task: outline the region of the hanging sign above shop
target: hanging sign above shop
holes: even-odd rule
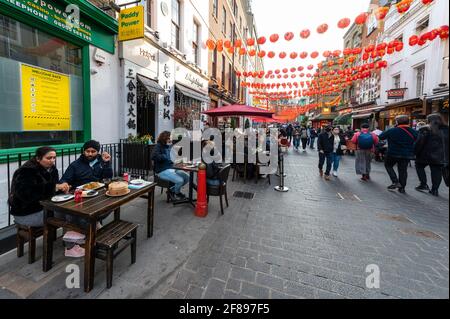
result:
[[[114,36],[101,28],[94,22],[85,18],[82,13],[75,11],[75,6],[67,7],[58,3],[54,0],[0,0],[0,6],[4,4],[9,7],[14,8],[24,13],[51,25],[62,31],[78,38],[97,47],[101,48],[111,53],[114,53]]]
[[[119,41],[124,41],[142,38],[144,38],[144,6],[135,6],[135,7],[124,9],[120,11],[119,18]]]
[[[401,88],[403,89],[395,89],[389,90],[387,91],[388,99],[403,99],[406,91],[407,89],[405,88]]]

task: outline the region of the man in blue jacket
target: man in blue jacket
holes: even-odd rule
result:
[[[408,176],[407,171],[410,161],[415,158],[415,151],[414,147],[418,136],[417,132],[409,126],[409,117],[405,115],[396,117],[396,127],[393,128],[383,133],[379,136],[380,140],[388,140],[388,148],[385,160],[385,167],[392,181],[392,185],[387,188],[390,190],[398,189],[400,193],[404,194]],[[397,164],[398,168],[398,177],[393,167]]]
[[[103,179],[113,177],[113,171],[111,165],[111,157],[107,152],[103,152],[100,156],[100,143],[94,140],[92,140],[85,143],[83,147],[83,154],[75,161],[71,163],[60,180],[61,185],[65,183],[73,187],[77,187],[92,182],[99,182]]]

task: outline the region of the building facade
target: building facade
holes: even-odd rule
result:
[[[448,40],[437,39],[422,46],[410,46],[408,43],[411,36],[415,35],[419,36],[428,31],[448,24],[449,1],[436,1],[425,7],[420,0],[415,0],[407,14],[401,15],[392,7],[385,20],[384,42],[388,42],[392,40],[399,39],[405,43],[404,50],[396,53],[387,58],[390,67],[382,71],[381,88],[381,103],[386,105],[385,111],[381,112],[380,120],[384,122],[385,126],[392,126],[396,115],[405,114],[410,116],[413,124],[419,120],[424,119],[426,115],[433,111],[440,111],[448,119]],[[393,95],[392,90],[402,93]]]

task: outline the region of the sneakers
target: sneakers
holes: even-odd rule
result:
[[[406,194],[405,188],[403,187],[401,187],[398,189],[399,193],[404,194]]]
[[[361,180],[365,182],[369,181],[369,177],[368,179],[367,175],[363,175],[361,179]]]
[[[338,172],[337,171],[333,171],[333,175],[334,177],[338,177]]]
[[[66,241],[70,242],[77,241],[85,240],[85,235],[74,231],[67,231],[63,237],[63,240]]]
[[[184,194],[180,192],[181,193],[175,194],[175,198],[179,200],[181,200],[186,199],[186,195],[184,195]]]
[[[330,181],[331,179],[330,175],[325,175],[325,177],[324,177],[326,181]]]
[[[70,249],[69,249],[66,248],[65,252],[65,256],[68,257],[77,258],[84,257],[85,253],[85,249],[79,246],[80,245],[76,245]]]
[[[323,177],[324,173],[322,169],[319,169],[319,173],[321,177]]]
[[[393,183],[392,185],[388,186],[388,190],[393,190],[401,188],[401,185],[398,183]]]
[[[430,189],[428,185],[424,184],[421,184],[415,188],[417,191],[421,192],[426,191],[430,191]]]
[[[429,191],[430,194],[436,197],[439,197],[439,191],[437,189],[433,189]]]

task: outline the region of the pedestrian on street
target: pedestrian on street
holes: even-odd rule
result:
[[[380,135],[379,139],[388,141],[388,148],[385,160],[385,167],[393,184],[388,187],[389,191],[397,189],[400,193],[404,194],[408,176],[407,169],[411,160],[414,160],[415,156],[414,146],[418,135],[418,132],[413,129],[409,126],[409,117],[406,115],[401,115],[396,117],[396,126],[393,128],[388,130]],[[398,168],[398,177],[394,169],[396,164]]]
[[[361,181],[370,181],[371,163],[373,155],[375,151],[375,147],[378,143],[379,139],[377,135],[369,131],[370,125],[366,123],[361,126],[361,131],[354,134],[352,139],[352,143],[356,144],[356,150],[355,167],[357,175],[362,175]]]
[[[302,148],[304,153],[306,152],[307,145],[309,134],[307,127],[304,124],[300,130],[300,136],[302,144]]]
[[[429,193],[435,196],[440,196],[438,191],[442,181],[442,171],[443,167],[448,166],[449,138],[448,139],[449,127],[445,125],[440,114],[430,114],[427,119],[429,124],[428,126],[422,126],[419,131],[419,135],[415,145],[416,163],[416,170],[420,181],[420,185],[416,187],[416,191],[429,191]],[[432,186],[431,191],[427,183],[427,176],[424,169],[428,166],[430,166],[431,172]]]
[[[292,124],[289,124],[286,130],[287,136],[290,144],[291,143],[292,143],[293,136],[294,126],[293,128]]]
[[[346,141],[339,127],[334,127],[332,133],[333,131],[333,151],[332,155],[333,171],[333,175],[334,177],[338,177],[338,171],[341,159],[343,154],[346,149]]]
[[[318,136],[318,134],[315,128],[310,128],[310,134],[309,132],[310,138],[310,149],[314,150],[315,148],[315,142]]]
[[[294,129],[293,137],[293,141],[294,149],[297,151],[299,151],[300,144],[301,138],[301,134],[299,126]]]
[[[319,167],[319,172],[321,177],[326,176],[324,177],[328,182],[330,179],[330,174],[332,167],[332,160],[334,144],[334,137],[332,131],[332,126],[327,126],[324,131],[324,132],[319,135],[318,140],[319,162],[318,169]],[[323,169],[325,163],[326,161],[326,168],[325,175]]]

